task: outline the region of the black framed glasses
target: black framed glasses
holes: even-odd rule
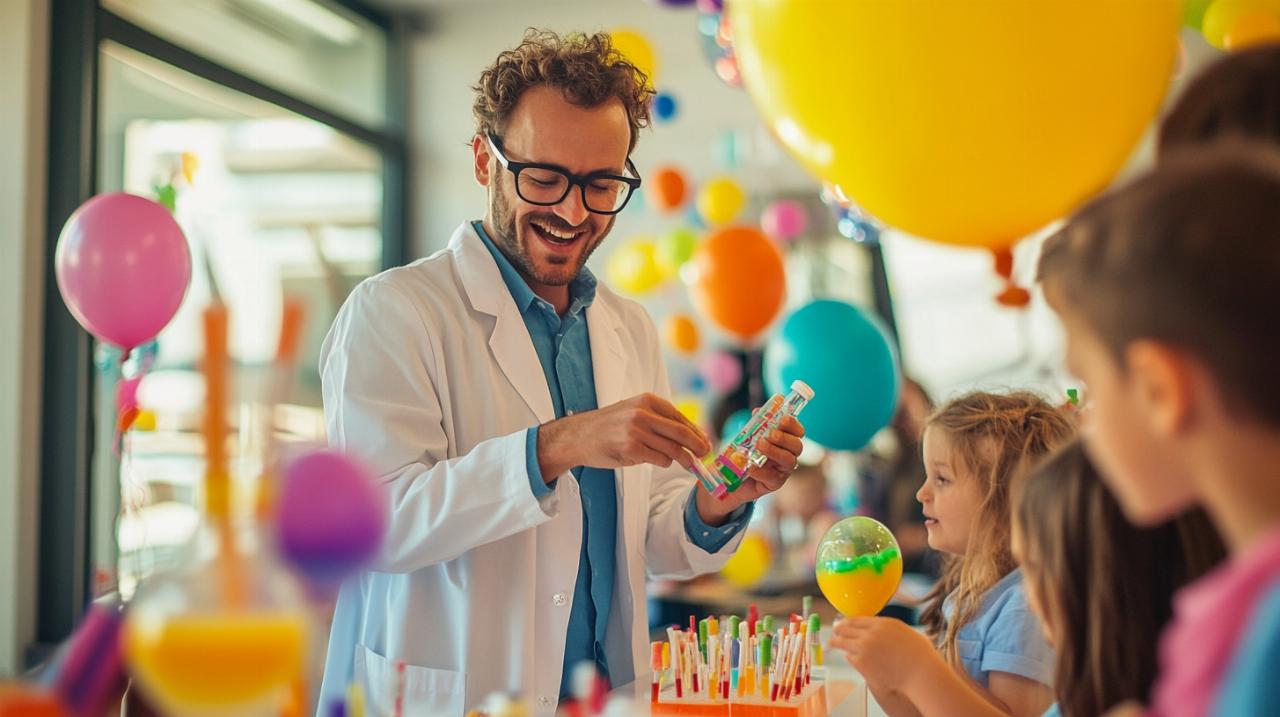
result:
[[[620,176],[602,172],[595,172],[585,175],[576,175],[562,167],[550,164],[510,161],[506,156],[497,137],[489,132],[487,139],[494,154],[502,166],[513,174],[517,195],[525,202],[540,206],[553,206],[563,201],[575,185],[580,190],[584,207],[595,214],[614,215],[622,210],[642,181],[631,159],[626,159],[625,170],[633,176]]]

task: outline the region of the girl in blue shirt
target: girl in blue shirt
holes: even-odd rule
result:
[[[1053,703],[1054,658],[1023,590],[1023,578],[1010,551],[1010,487],[1016,476],[1071,436],[1071,420],[1033,393],[996,394],[977,392],[950,401],[927,419],[922,442],[926,477],[917,495],[923,507],[930,546],[947,556],[943,576],[930,597],[922,619],[927,636],[896,620],[862,616],[838,622],[831,642],[859,670],[881,706],[891,715],[1008,715],[1038,717]]]

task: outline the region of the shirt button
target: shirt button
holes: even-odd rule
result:
[[[543,696],[538,698],[539,705],[543,707],[550,707],[554,705],[556,701],[551,697],[547,696]]]
[[[575,411],[571,410],[566,410],[566,414],[567,416],[571,416],[574,415]]]
[[[560,592],[553,595],[553,602],[555,606],[563,606],[567,604],[567,594],[563,592]]]

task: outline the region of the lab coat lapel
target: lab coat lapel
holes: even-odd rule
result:
[[[450,250],[456,257],[460,280],[469,302],[476,310],[496,318],[488,345],[498,365],[541,424],[556,418],[545,376],[526,326],[504,282],[494,259],[468,221],[456,231],[450,243]]]

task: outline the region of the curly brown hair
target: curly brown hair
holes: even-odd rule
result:
[[[570,33],[562,37],[553,31],[528,28],[519,46],[500,53],[492,65],[485,69],[473,89],[477,95],[472,108],[479,133],[501,135],[511,114],[524,92],[534,86],[546,85],[560,90],[567,101],[578,106],[591,108],[615,98],[621,102],[626,112],[631,129],[629,151],[636,146],[639,129],[648,126],[650,102],[654,92],[648,77],[615,48],[608,33]]]

